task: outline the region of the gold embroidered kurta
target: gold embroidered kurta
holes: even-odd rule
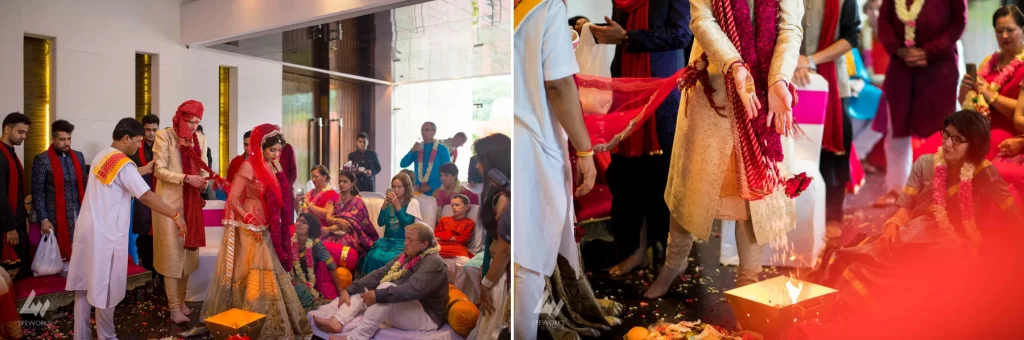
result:
[[[155,193],[159,196],[170,206],[179,212],[183,210],[183,185],[188,185],[184,180],[181,155],[177,136],[172,128],[166,128],[158,131],[153,149],[155,166],[154,173],[157,180]],[[179,237],[177,229],[171,218],[154,213],[152,227],[154,246],[154,268],[162,275],[173,278],[180,278],[196,270],[198,266],[198,250],[184,250],[184,239]],[[206,150],[206,140],[204,135],[197,133],[200,150]],[[210,164],[205,152],[201,152],[204,162]],[[205,177],[209,175],[205,171],[201,171],[201,175]],[[219,240],[206,240],[213,243]]]
[[[739,185],[734,150],[731,118],[719,116],[704,93],[700,82],[690,91],[684,92],[677,125],[665,198],[674,222],[701,239],[709,238],[714,219],[739,220],[752,219],[758,243],[763,244],[779,237],[795,227],[795,206],[782,189],[760,200],[747,202],[738,197]],[[691,62],[700,58],[701,54],[706,53],[710,62],[708,69],[711,84],[715,87],[714,101],[727,112],[733,112],[727,100],[722,67],[742,58],[715,19],[711,7],[711,0],[691,0],[691,29],[695,38],[691,54]],[[768,76],[768,85],[782,79],[789,82],[796,67],[802,40],[801,19],[804,11],[802,0],[780,0],[778,37]],[[747,0],[750,7],[754,9],[754,0]]]

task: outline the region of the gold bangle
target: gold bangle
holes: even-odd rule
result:
[[[576,154],[579,157],[590,157],[594,155],[596,153],[592,150],[588,151],[577,151]]]
[[[894,217],[892,217],[885,222],[885,224],[891,224],[889,223],[896,224],[898,229],[904,226],[904,223],[900,220]]]

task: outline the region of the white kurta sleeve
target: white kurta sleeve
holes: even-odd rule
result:
[[[115,183],[130,193],[134,198],[139,198],[148,191],[150,190],[150,187],[138,172],[133,164],[129,163],[122,168],[115,179]]]
[[[564,4],[559,1],[547,1],[547,9],[541,50],[542,64],[545,82],[563,78],[573,75],[579,71],[572,45],[572,38],[566,24],[567,20],[567,12]]]

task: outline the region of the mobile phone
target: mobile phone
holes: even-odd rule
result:
[[[966,63],[966,73],[970,75],[971,75],[972,79],[976,79],[977,77],[977,64],[972,63],[968,63],[967,65]]]
[[[497,186],[503,190],[509,190],[508,186],[509,182],[506,176],[497,169],[492,169],[488,171],[488,178]]]

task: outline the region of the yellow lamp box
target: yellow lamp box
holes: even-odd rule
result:
[[[215,340],[223,340],[233,335],[240,335],[247,336],[251,339],[260,339],[260,334],[267,316],[265,315],[234,308],[211,317],[204,321],[211,334]]]
[[[827,317],[839,299],[838,291],[831,288],[783,276],[779,276],[774,278],[734,289],[725,292],[727,300],[731,306],[738,322],[744,329],[756,332],[768,339],[785,339],[792,327],[801,322]]]

